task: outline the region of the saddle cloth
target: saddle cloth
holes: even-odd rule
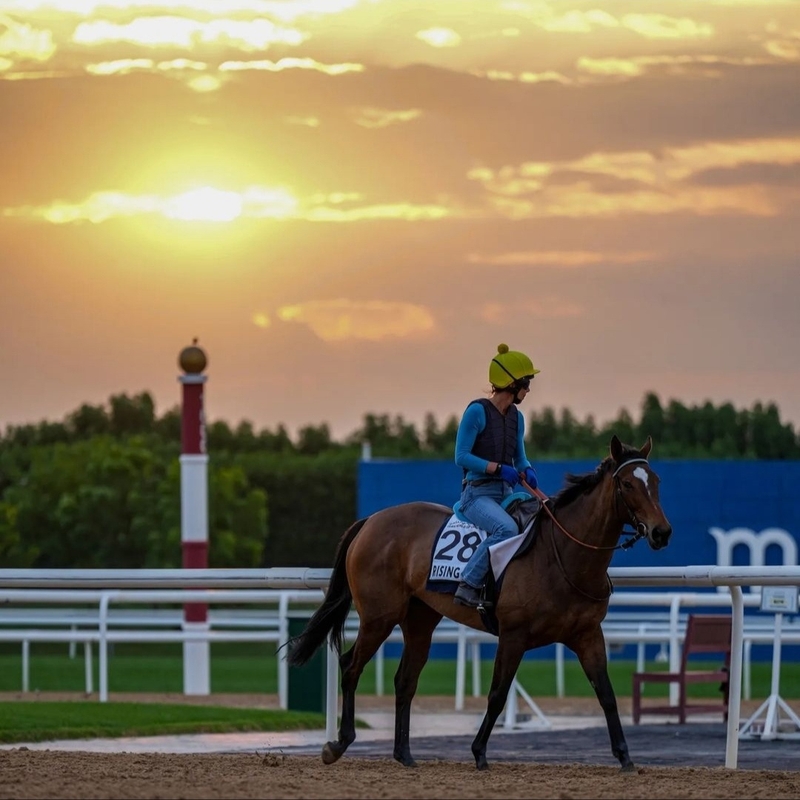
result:
[[[427,589],[432,591],[447,592],[454,592],[460,579],[462,570],[480,543],[484,541],[488,535],[486,531],[467,521],[456,510],[444,523],[434,539],[430,569],[427,582]],[[524,525],[520,533],[489,547],[490,564],[495,581],[499,583],[502,574],[527,537],[535,521],[536,513],[524,515],[521,519]],[[524,495],[524,501],[526,505],[537,502],[528,495]],[[511,511],[510,502],[506,509]],[[513,501],[513,496],[507,499]]]

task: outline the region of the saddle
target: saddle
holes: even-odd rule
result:
[[[525,531],[541,509],[541,503],[538,498],[527,493],[514,493],[507,498],[511,501],[507,505],[504,501],[503,507],[517,523],[521,533]],[[524,552],[528,543],[527,537],[517,554]]]

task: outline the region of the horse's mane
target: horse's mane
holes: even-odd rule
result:
[[[618,465],[609,455],[601,462],[594,471],[580,474],[567,473],[565,478],[566,484],[552,499],[554,508],[562,508],[576,500],[579,496],[591,493],[602,481],[606,474],[616,469]],[[640,457],[639,451],[634,447],[627,445],[623,445],[623,455],[620,463],[623,463],[631,458]]]

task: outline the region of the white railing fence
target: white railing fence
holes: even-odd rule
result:
[[[29,648],[31,642],[76,642],[84,644],[86,693],[93,692],[92,643],[97,644],[99,656],[99,701],[108,701],[108,648],[115,643],[181,643],[187,641],[232,642],[273,642],[279,645],[288,641],[288,621],[293,605],[313,608],[319,605],[324,595],[321,590],[197,590],[114,590],[0,589],[0,603],[74,604],[94,604],[95,608],[69,609],[69,615],[45,614],[43,609],[0,608],[0,641],[22,641],[22,690],[29,691]],[[185,602],[201,602],[217,604],[272,604],[275,610],[264,609],[259,618],[242,618],[241,614],[221,616],[211,611],[209,625],[182,630],[183,616],[181,608],[167,614],[159,614],[150,608],[136,614],[125,613],[113,614],[112,605],[128,605],[181,604]],[[288,665],[284,659],[278,659],[278,691],[280,707],[286,708],[288,695]],[[238,630],[219,630],[220,627],[236,627]],[[22,623],[39,627],[19,628]]]
[[[202,589],[237,590],[235,602],[242,602],[238,591],[248,589],[325,590],[330,576],[330,569],[219,569],[71,570],[0,570],[0,589],[48,589],[159,590],[182,589],[181,602],[197,602],[203,599]],[[732,653],[730,669],[730,694],[725,763],[728,768],[736,768],[738,760],[738,734],[741,706],[744,629],[744,607],[743,586],[800,586],[800,567],[738,567],[688,566],[656,568],[612,568],[608,573],[616,587],[686,587],[699,588],[728,587],[732,618]],[[326,733],[330,739],[335,737],[338,708],[338,664],[333,652],[328,647],[326,681]],[[182,636],[206,640],[221,632],[210,631],[180,632]],[[106,593],[105,614],[111,601],[111,593]],[[107,618],[103,632],[108,637]],[[114,597],[127,596],[120,591]]]

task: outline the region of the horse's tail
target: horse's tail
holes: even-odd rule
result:
[[[367,520],[363,518],[352,524],[341,538],[337,548],[333,569],[324,600],[311,617],[303,632],[287,641],[289,654],[287,658],[289,665],[300,666],[306,663],[330,634],[332,648],[340,655],[343,642],[343,630],[352,602],[352,595],[347,578],[345,562],[348,548]]]

